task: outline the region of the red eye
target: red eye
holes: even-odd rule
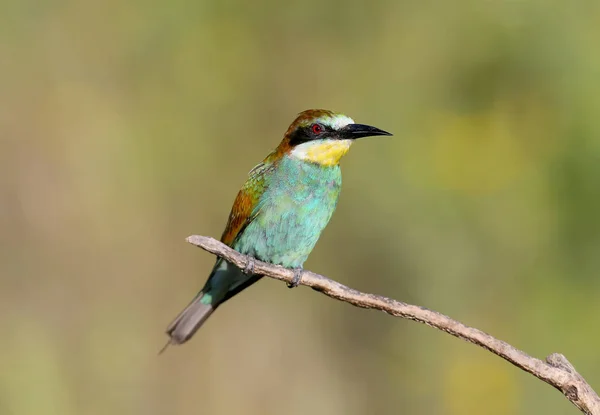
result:
[[[311,126],[312,132],[316,135],[318,135],[322,133],[323,131],[323,127],[319,124],[314,124]]]

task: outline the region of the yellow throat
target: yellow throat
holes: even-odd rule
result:
[[[301,160],[327,166],[337,165],[341,159],[348,151],[352,143],[352,140],[345,140],[328,139],[324,140],[313,141],[301,144],[294,148],[291,153],[292,156]]]

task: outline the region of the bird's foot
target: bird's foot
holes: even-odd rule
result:
[[[294,271],[294,275],[292,281],[287,284],[288,288],[293,288],[297,287],[300,283],[302,278],[303,269],[301,268],[295,268]]]
[[[243,270],[244,274],[251,276],[254,275],[255,261],[253,257],[247,256],[247,261],[245,266]]]

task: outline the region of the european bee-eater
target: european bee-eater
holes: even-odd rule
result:
[[[263,261],[298,270],[302,267],[336,208],[341,186],[340,160],[346,154],[354,140],[363,137],[392,134],[371,126],[357,124],[349,117],[326,110],[313,109],[302,112],[290,126],[278,147],[249,172],[249,177],[236,197],[221,241],[239,252]],[[219,257],[205,285],[188,306],[175,318],[166,331],[170,338],[169,344],[181,344],[190,339],[217,307],[238,293],[258,281],[261,277],[241,270]]]

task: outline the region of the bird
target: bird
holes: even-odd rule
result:
[[[340,161],[356,139],[372,136],[389,136],[393,134],[369,125],[358,124],[346,115],[323,109],[312,109],[301,112],[288,128],[280,144],[260,163],[250,170],[246,181],[237,195],[220,241],[248,257],[295,270],[294,279],[288,286],[293,287],[300,283],[301,270],[336,208],[342,181]],[[184,310],[179,313],[166,329],[169,340],[161,352],[170,345],[179,345],[188,341],[219,306],[259,280],[262,276],[252,274],[253,261],[243,270],[218,257],[204,286]]]

